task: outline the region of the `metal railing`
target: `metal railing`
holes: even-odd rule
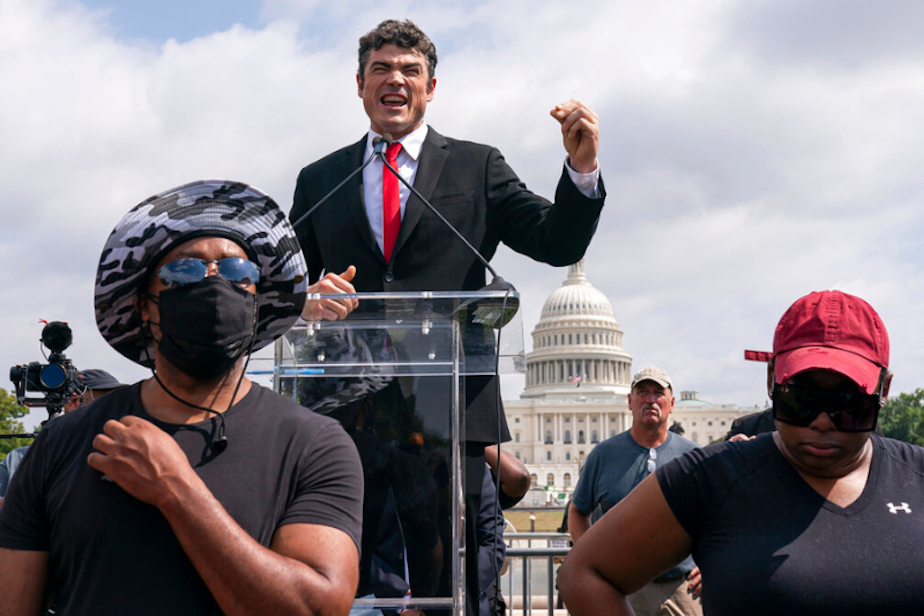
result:
[[[563,608],[556,609],[557,592],[555,585],[557,565],[555,561],[567,555],[570,550],[570,537],[567,533],[547,532],[509,532],[504,535],[507,548],[504,574],[501,579],[501,587],[508,604],[507,616],[528,616],[545,613],[549,616],[563,615],[567,613]]]

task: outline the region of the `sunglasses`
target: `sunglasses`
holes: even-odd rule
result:
[[[162,283],[168,286],[179,286],[197,283],[206,277],[211,264],[217,264],[218,274],[232,283],[242,286],[249,286],[260,281],[260,267],[255,263],[243,258],[226,258],[218,260],[206,260],[194,258],[184,258],[167,263],[160,268],[157,273]]]
[[[647,462],[647,471],[649,474],[654,472],[656,468],[657,464],[657,453],[654,448],[650,448]]]
[[[812,386],[789,383],[790,384],[775,384],[773,390],[772,404],[774,420],[800,427],[808,427],[821,412],[826,412],[838,430],[845,432],[867,432],[875,429],[881,404],[880,393],[868,394],[858,391],[840,391],[822,390]]]

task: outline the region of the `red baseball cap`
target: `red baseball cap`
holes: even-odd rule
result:
[[[877,312],[863,299],[835,290],[810,293],[796,301],[781,318],[774,333],[773,354],[775,383],[784,383],[800,372],[812,369],[827,369],[843,374],[858,384],[866,393],[871,394],[877,391],[882,370],[889,368],[889,341],[887,331]],[[766,361],[769,355],[746,350],[746,358]]]

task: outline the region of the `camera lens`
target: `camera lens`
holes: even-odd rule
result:
[[[50,364],[43,367],[40,374],[40,380],[42,385],[48,390],[55,390],[63,386],[67,379],[67,374],[65,368],[59,364]]]

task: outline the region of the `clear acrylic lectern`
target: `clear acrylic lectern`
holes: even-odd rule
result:
[[[310,296],[308,301],[357,299],[358,306],[345,321],[301,321],[275,344],[274,388],[310,409],[337,418],[352,437],[362,459],[365,476],[363,538],[359,589],[350,614],[390,616],[410,607],[424,610],[429,614],[463,614],[465,585],[464,490],[464,409],[466,377],[495,375],[525,371],[522,319],[515,315],[519,300],[515,292],[481,291],[460,293],[446,292],[382,293]]]

